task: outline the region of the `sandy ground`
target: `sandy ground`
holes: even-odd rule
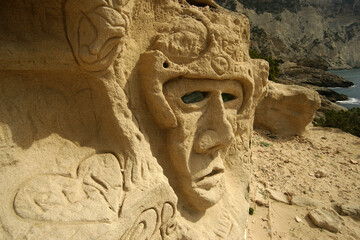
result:
[[[360,207],[360,138],[354,136],[336,129],[315,127],[309,126],[303,137],[285,137],[275,136],[266,131],[256,130],[253,137],[253,176],[250,195],[251,199],[251,206],[254,210],[254,214],[249,216],[248,235],[248,240],[285,239],[324,240],[322,239],[360,240],[360,218],[356,216],[340,216],[344,221],[340,232],[335,233],[316,227],[308,216],[309,211],[315,208],[334,208],[339,204],[350,204]],[[318,203],[317,207],[291,205],[270,199],[265,191],[264,195],[265,207],[255,203],[256,193],[259,189],[260,183],[267,189],[275,190],[281,193],[285,193],[287,198],[291,199],[297,196],[308,198]]]

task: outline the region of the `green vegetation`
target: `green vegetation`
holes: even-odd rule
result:
[[[227,0],[229,1],[223,0],[216,0],[217,3],[223,6],[223,7],[228,9],[232,11],[236,11],[237,1],[235,0]]]
[[[251,208],[250,206],[249,210],[249,214],[252,215],[253,215],[254,211],[254,208]]]
[[[300,10],[301,6],[301,4],[299,0],[273,0],[269,2],[268,0],[240,0],[242,1],[237,0],[240,2],[247,8],[253,9],[259,14],[266,12],[278,14],[279,13],[281,13],[286,10],[295,13]]]
[[[280,72],[279,65],[284,62],[280,59],[274,59],[270,56],[267,56],[263,55],[256,50],[254,49],[250,49],[249,52],[251,58],[256,59],[263,59],[267,61],[268,61],[270,69],[269,70],[269,80],[271,80],[275,82],[277,82],[276,77],[279,76]]]
[[[360,137],[360,108],[353,108],[346,111],[343,110],[339,111],[330,110],[326,112],[325,111],[325,116],[320,118],[315,118],[313,122],[315,126],[319,126],[328,127],[338,128],[346,132],[348,132],[356,136]]]
[[[269,147],[271,145],[269,143],[265,142],[260,142],[260,145],[265,147]]]

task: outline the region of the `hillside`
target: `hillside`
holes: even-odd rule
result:
[[[314,62],[332,69],[349,68],[360,67],[360,44],[360,0],[323,0],[319,1],[309,0],[292,0],[288,1],[282,0],[216,0],[217,3],[226,8],[243,13],[248,16],[252,25],[252,48],[256,49],[265,54],[280,58],[286,61],[291,61],[300,63],[303,65],[308,65]]]
[[[248,239],[259,240],[276,239],[317,240],[329,239],[338,240],[353,240],[360,239],[360,185],[359,165],[360,159],[360,138],[351,135],[337,129],[314,127],[308,127],[307,131],[303,137],[286,138],[272,135],[264,131],[256,130],[253,137],[253,176],[251,188],[251,197],[254,214],[249,217]],[[342,214],[339,218],[339,226],[340,230],[337,234],[315,226],[313,222],[309,217],[309,212],[315,209],[325,208],[331,211],[335,209]],[[339,211],[339,206],[351,206],[352,211],[347,213],[348,217],[344,212]],[[266,190],[276,191],[278,200],[274,200]],[[255,203],[264,202],[264,206]],[[285,198],[285,203],[280,201]],[[291,200],[291,205],[286,201]]]

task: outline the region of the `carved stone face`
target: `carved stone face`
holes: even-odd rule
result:
[[[221,198],[225,190],[224,167],[224,160],[228,147],[233,140],[236,129],[236,117],[243,101],[243,88],[239,81],[225,80],[189,79],[179,78],[167,82],[164,86],[164,94],[177,119],[177,127],[168,131],[167,142],[171,160],[178,178],[179,186],[181,192],[189,204],[199,210],[204,210],[216,204]]]

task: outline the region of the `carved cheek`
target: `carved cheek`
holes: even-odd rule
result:
[[[201,117],[201,112],[197,112],[187,113],[176,111],[177,121],[178,119],[178,126],[174,129],[170,131],[172,136],[169,140],[171,145],[173,146],[170,153],[172,156],[172,160],[175,165],[177,165],[179,171],[187,175],[191,172],[190,168],[191,155],[193,151],[194,140],[196,139],[197,134],[198,130],[201,126],[198,124]]]
[[[237,110],[233,109],[228,109],[230,110],[226,110],[226,117],[227,121],[231,124],[233,131],[234,135],[237,131],[238,126],[237,123]]]

